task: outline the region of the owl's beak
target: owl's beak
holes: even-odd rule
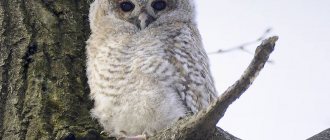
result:
[[[139,26],[140,29],[144,29],[145,28],[156,19],[154,18],[145,12],[142,12],[139,16],[138,18],[139,22],[138,26]]]

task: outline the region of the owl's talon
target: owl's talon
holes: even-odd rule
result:
[[[109,136],[110,134],[109,133],[105,131],[101,131],[100,134],[100,135],[104,135]]]

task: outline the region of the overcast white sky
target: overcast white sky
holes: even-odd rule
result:
[[[276,63],[267,65],[261,73],[253,85],[242,97],[229,107],[225,116],[218,125],[227,131],[242,139],[251,140],[299,140],[306,139],[330,127],[330,0],[324,0],[224,0],[195,0],[198,8],[198,21],[205,47],[208,52],[234,47],[246,42],[257,39],[268,27],[274,28],[271,35],[278,35],[280,38],[277,44],[276,49],[270,58]],[[217,55],[210,55],[212,72],[216,82],[217,90],[221,93],[238,79],[246,67],[249,63],[253,56],[247,53],[238,51],[230,53]],[[254,52],[256,44],[248,47]]]

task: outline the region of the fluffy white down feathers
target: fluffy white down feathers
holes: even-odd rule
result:
[[[108,133],[117,137],[141,135],[139,134],[153,135],[158,131],[172,124],[180,118],[196,112],[208,106],[216,97],[216,92],[210,72],[209,67],[208,58],[202,45],[200,36],[194,20],[194,7],[193,0],[95,0],[91,5],[89,18],[92,33],[87,42],[87,70],[88,82],[91,91],[90,95],[94,102],[94,107],[91,112]],[[165,2],[165,8],[160,10],[158,6],[164,6]],[[156,5],[159,1],[163,2],[162,5]],[[129,11],[125,11],[128,7]]]

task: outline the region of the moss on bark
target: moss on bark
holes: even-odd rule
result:
[[[87,40],[89,34],[88,19],[88,10],[90,2],[86,0],[0,0],[0,113],[0,139],[61,139],[74,137],[78,139],[83,138],[97,138],[100,129],[96,122],[90,118],[89,111],[92,103],[88,98],[89,93],[86,81],[85,70],[85,40]]]

